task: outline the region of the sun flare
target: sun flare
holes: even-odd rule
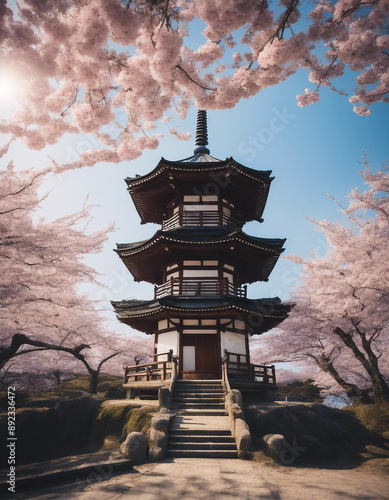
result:
[[[20,92],[20,84],[18,80],[14,75],[8,74],[0,74],[0,101],[4,104],[15,104],[18,99]]]

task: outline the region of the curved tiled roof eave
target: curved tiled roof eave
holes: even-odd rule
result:
[[[231,243],[238,242],[263,251],[271,252],[278,255],[284,251],[283,246],[287,238],[279,239],[272,239],[258,238],[247,234],[240,230],[232,230],[223,238],[218,239],[212,238],[208,240],[203,239],[198,241],[187,239],[181,239],[172,234],[172,231],[164,231],[158,230],[150,239],[128,244],[117,244],[117,248],[113,250],[122,257],[131,256],[146,250],[161,241],[169,243],[174,243],[186,245],[212,245],[224,243]],[[271,242],[275,242],[273,248]]]
[[[207,162],[194,163],[187,161],[171,161],[161,158],[157,166],[152,171],[145,175],[137,177],[125,179],[130,192],[139,186],[150,181],[159,175],[163,174],[165,170],[169,169],[180,171],[194,172],[203,171],[222,170],[229,166],[243,175],[255,181],[270,185],[274,177],[270,177],[271,171],[260,171],[245,167],[231,157],[223,161]]]

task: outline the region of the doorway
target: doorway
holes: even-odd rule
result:
[[[220,371],[220,352],[218,338],[218,334],[182,334],[182,355],[181,353],[182,364],[180,378],[184,379],[201,380],[217,379],[221,378]]]

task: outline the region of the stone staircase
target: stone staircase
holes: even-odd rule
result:
[[[170,430],[168,456],[175,457],[232,458],[237,458],[238,454],[234,438],[231,435],[229,419],[225,410],[223,388],[220,380],[194,381],[180,380],[176,382],[173,400],[173,408],[178,414],[175,418]]]

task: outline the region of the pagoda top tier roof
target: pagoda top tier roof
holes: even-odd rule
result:
[[[250,283],[267,280],[280,255],[284,251],[283,245],[287,239],[271,239],[249,236],[240,229],[234,229],[218,226],[214,227],[184,227],[168,231],[157,231],[151,239],[127,244],[117,244],[116,251],[136,280],[142,280],[154,283],[162,283],[162,269],[176,259],[178,253],[185,259],[201,254],[217,259],[221,258],[234,264],[239,270],[239,284]],[[251,265],[255,261],[255,266]]]
[[[248,327],[251,335],[263,333],[276,326],[286,318],[292,307],[290,304],[283,304],[279,298],[261,299],[254,300],[228,296],[210,297],[205,298],[197,297],[168,296],[163,298],[146,301],[140,300],[133,300],[113,301],[112,304],[120,321],[148,334],[155,333],[158,321],[167,318],[189,318],[194,316],[204,318],[213,318],[232,317],[248,320]]]
[[[204,151],[200,151],[187,158],[178,161],[181,161],[179,162],[200,163],[208,163],[217,162],[221,162],[223,161],[212,156],[208,153]]]
[[[166,208],[174,199],[183,194],[202,194],[207,195],[218,194],[227,199],[239,207],[243,222],[254,220],[262,222],[262,216],[266,203],[271,182],[275,178],[270,176],[271,171],[259,171],[242,165],[231,157],[224,160],[218,160],[205,151],[199,151],[191,157],[177,161],[172,161],[161,158],[157,166],[148,174],[125,179],[130,194],[143,223],[152,222],[160,224],[168,216]]]

